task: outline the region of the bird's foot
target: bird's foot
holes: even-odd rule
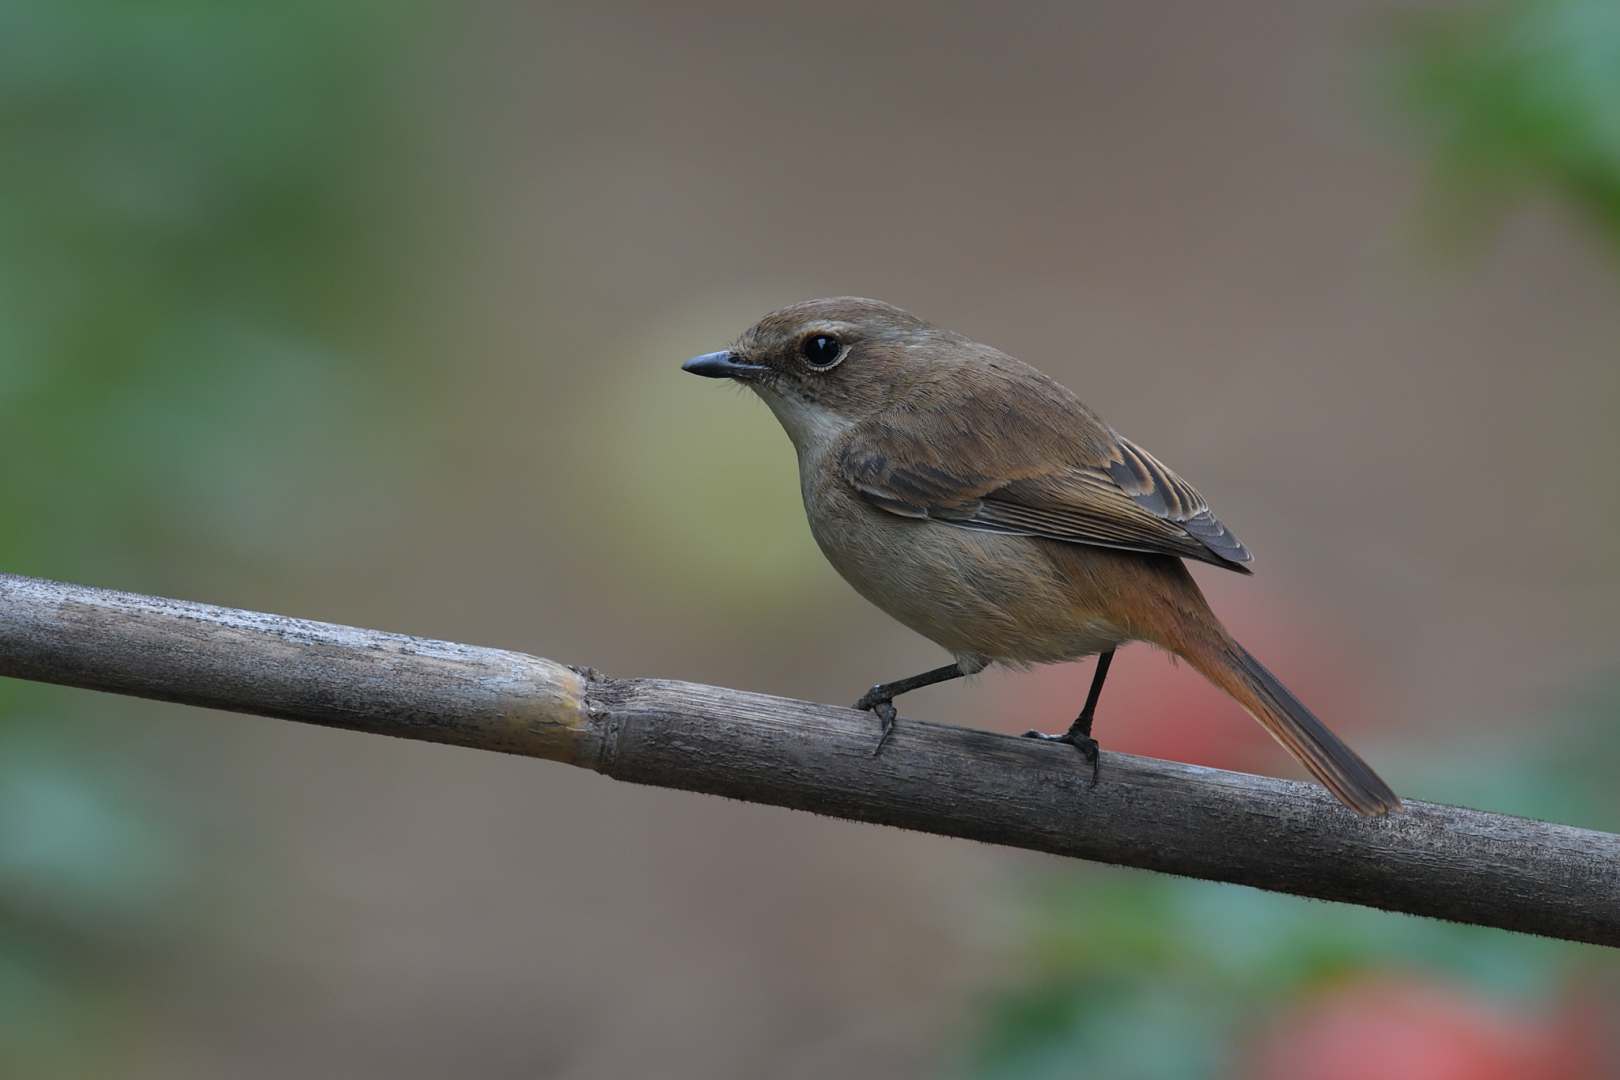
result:
[[[1099,770],[1100,749],[1098,742],[1088,734],[1081,730],[1078,724],[1062,734],[1047,734],[1034,730],[1027,731],[1023,737],[1072,745],[1091,766],[1091,786],[1096,786]]]
[[[876,686],[856,702],[853,707],[860,710],[873,712],[880,722],[880,736],[871,756],[876,757],[880,755],[891,736],[898,713],[890,697],[882,696],[880,692],[884,687]]]

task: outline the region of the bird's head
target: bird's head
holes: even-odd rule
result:
[[[731,348],[695,357],[683,364],[683,370],[708,377],[733,379],[755,391],[772,409],[801,453],[835,437],[847,428],[916,393],[925,392],[928,382],[941,377],[967,341],[889,304],[866,298],[838,297],[805,301],[771,312],[742,334]],[[958,349],[940,348],[954,343]]]

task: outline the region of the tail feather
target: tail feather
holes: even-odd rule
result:
[[[1363,816],[1382,816],[1401,807],[1400,800],[1380,777],[1243,647],[1227,637],[1214,646],[1184,651],[1183,658],[1247,709],[1288,752],[1344,804]]]

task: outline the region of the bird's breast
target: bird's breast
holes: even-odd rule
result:
[[[928,520],[902,517],[873,507],[838,478],[813,468],[802,477],[806,511],[815,541],[836,570],[865,598],[907,626],[959,656],[1017,665],[1065,661],[1111,649],[1129,637],[1109,612],[1108,590],[1088,572],[1087,552],[1054,558],[1051,541],[966,529]],[[1111,553],[1095,552],[1106,561]]]

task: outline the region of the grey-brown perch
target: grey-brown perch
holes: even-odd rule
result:
[[[911,720],[902,721],[883,757],[871,757],[876,724],[866,712],[660,678],[617,679],[520,653],[0,574],[0,675],[548,759],[638,783],[709,793],[858,820],[1278,891],[1611,946],[1620,945],[1620,835],[1414,800],[1387,819],[1360,819],[1312,785],[1110,753],[1095,787],[1067,747]]]

